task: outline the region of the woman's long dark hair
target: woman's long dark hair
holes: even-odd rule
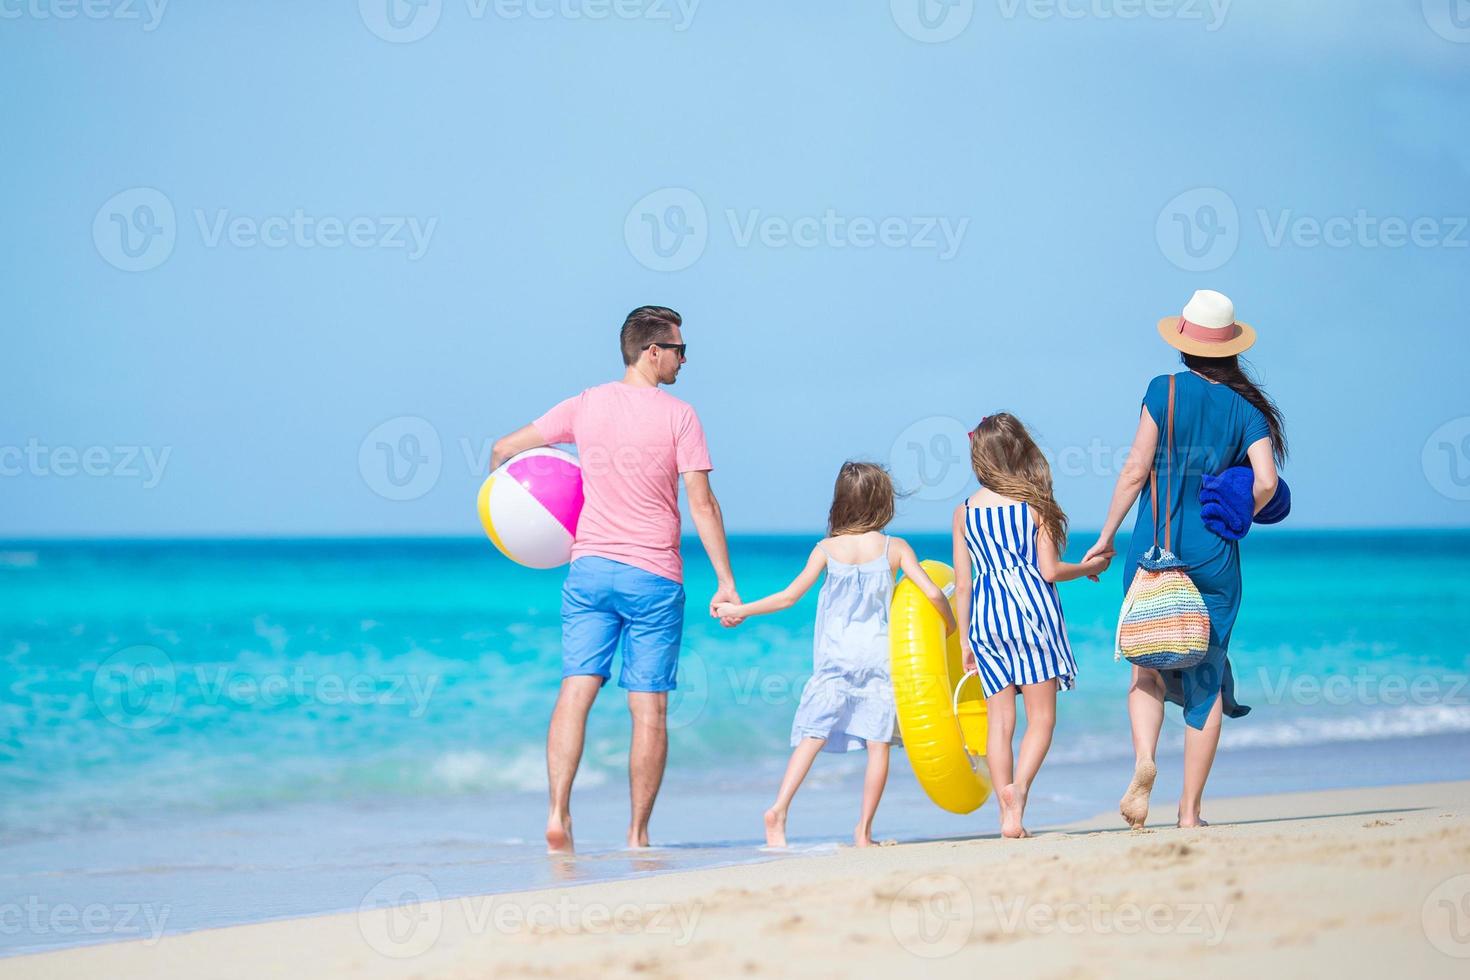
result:
[[[1238,356],[1218,357],[1205,357],[1182,352],[1181,358],[1186,367],[1213,382],[1225,384],[1262,412],[1267,421],[1274,455],[1278,465],[1285,462],[1288,452],[1283,416],[1276,404],[1242,366]]]

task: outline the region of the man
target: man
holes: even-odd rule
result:
[[[575,442],[583,469],[584,499],[562,595],[563,679],[546,740],[550,800],[546,837],[549,853],[573,852],[570,794],[583,749],[587,715],[621,647],[620,686],[626,689],[633,727],[629,766],[631,814],[627,846],[648,847],[648,822],[663,775],[667,752],[667,691],[674,690],[684,611],[677,480],[682,475],[693,520],[719,582],[710,604],[739,600],[730,565],[721,509],[709,485],[710,461],[700,421],[691,406],[659,389],[675,383],[686,358],[681,316],[669,308],[645,306],[630,312],[621,329],[621,349],[626,371],[621,381],[596,386],[558,404],[534,422],[495,442],[492,469],[514,454],[552,443]]]

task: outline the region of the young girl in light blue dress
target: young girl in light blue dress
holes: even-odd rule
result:
[[[868,755],[860,819],[854,831],[854,843],[861,847],[872,843],[872,823],[887,779],[890,746],[899,742],[890,667],[888,627],[895,572],[901,570],[934,604],[951,632],[957,627],[946,596],[926,574],[912,548],[904,540],[882,533],[894,515],[896,492],[887,471],[873,463],[846,462],[838,474],[829,518],[828,537],[817,543],[801,573],[783,591],[751,603],[720,603],[715,612],[730,627],[748,617],[787,609],[801,599],[825,571],[826,575],[819,597],[814,637],[813,675],[804,688],[790,734],[793,751],[774,805],[764,815],[767,845],[785,847],[787,814],[793,798],[819,751],[846,752],[866,748]]]

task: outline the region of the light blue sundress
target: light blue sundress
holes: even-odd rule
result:
[[[865,740],[900,744],[890,669],[889,610],[895,585],[888,554],[888,537],[882,555],[862,564],[837,561],[819,544],[827,558],[826,577],[819,595],[814,637],[813,675],[804,687],[792,726],[791,746],[808,737],[825,738],[824,752],[848,752],[865,748]]]

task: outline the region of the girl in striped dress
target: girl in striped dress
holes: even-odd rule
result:
[[[1085,576],[1096,582],[1111,560],[1103,555],[1081,564],[1061,561],[1068,520],[1053,496],[1050,467],[1023,424],[1007,412],[985,417],[970,434],[971,463],[981,487],[954,512],[953,531],[956,603],[967,672],[977,672],[987,699],[989,726],[986,757],[993,786],[997,787],[1003,837],[1028,837],[1022,822],[1029,790],[1049,748],[1054,727],[1057,690],[1072,688],[1077,670],[1067,636],[1056,584]],[[1013,761],[1012,747],[1018,690],[1024,702],[1027,722],[1018,757]]]

